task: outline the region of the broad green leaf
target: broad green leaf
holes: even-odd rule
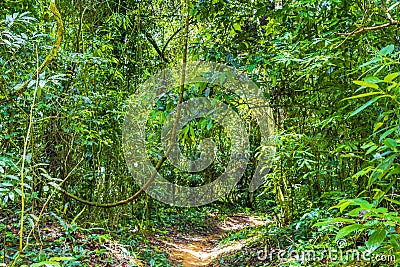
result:
[[[397,143],[396,140],[395,140],[391,138],[386,138],[384,142],[385,145],[392,150],[394,150],[395,151],[397,147]]]
[[[376,84],[377,83],[379,83],[383,81],[377,77],[373,76],[368,76],[370,77],[366,77],[364,80],[364,81]]]
[[[59,184],[58,184],[54,182],[49,182],[48,184],[56,188],[56,189],[60,189],[60,188]]]
[[[35,224],[33,220],[31,219],[33,218],[28,217],[27,219],[31,227],[34,228]]]
[[[386,231],[382,229],[379,229],[375,231],[374,232],[369,238],[366,243],[367,248],[372,251],[375,251],[383,242],[386,237]]]
[[[372,142],[368,142],[370,143],[367,143],[361,146],[362,149],[366,149],[372,147],[370,146],[374,146],[374,143]]]
[[[375,126],[373,130],[373,132],[375,132],[382,126],[383,126],[384,123],[382,122],[378,122]]]
[[[340,229],[335,238],[336,241],[347,236],[353,232],[364,228],[364,225],[358,224],[351,224],[353,225],[346,226],[341,229]]]
[[[379,147],[375,145],[371,147],[367,150],[366,155],[367,155],[374,151]]]
[[[14,191],[20,196],[22,196],[22,192],[21,189],[17,188],[14,188]]]
[[[375,102],[379,99],[386,96],[387,95],[380,95],[382,96],[377,96],[371,99],[363,105],[349,115],[349,117],[351,117],[357,114],[363,110],[367,107]]]
[[[16,175],[7,174],[6,177],[7,178],[14,180],[19,181],[19,177],[15,176]]]
[[[392,53],[394,50],[395,46],[392,44],[393,45],[389,45],[385,47],[380,50],[379,54],[385,56],[383,55],[388,55]]]
[[[371,202],[370,204],[368,201],[367,201],[363,199],[357,198],[358,199],[354,199],[354,203],[359,205],[362,208],[366,210],[371,210],[372,208]]]
[[[356,217],[360,216],[360,213],[363,209],[361,207],[357,207],[359,208],[356,208],[352,210],[349,212],[348,213],[349,216]]]
[[[29,214],[30,218],[31,217],[36,221],[40,220],[39,219],[35,214]]]
[[[398,165],[395,167],[389,172],[388,177],[392,175],[400,174],[400,165]],[[395,181],[397,180],[392,180]]]
[[[381,135],[379,139],[380,144],[381,143],[383,139],[384,139],[391,134],[396,130],[396,127],[392,128],[388,130]]]
[[[238,23],[234,23],[233,26],[233,28],[237,31],[241,31],[241,25]]]
[[[329,210],[337,208],[341,211],[339,212],[341,212],[351,204],[352,204],[352,201],[345,200],[341,200],[343,201],[340,201],[337,205],[333,206],[328,209]]]
[[[383,171],[388,171],[388,170],[391,166],[394,160],[397,156],[398,155],[395,154],[391,155],[392,156],[386,158],[382,163],[377,166],[377,168]]]
[[[373,58],[373,59],[365,63],[360,66],[361,68],[369,65],[373,63],[380,62],[381,60],[381,58],[379,57],[375,58]]]
[[[377,84],[369,82],[363,81],[356,81],[358,80],[352,82],[354,83],[361,86],[369,87],[375,89],[379,89],[379,86]]]
[[[386,82],[389,83],[393,81],[393,79],[394,79],[399,76],[399,73],[397,72],[389,74],[384,78],[385,83]]]

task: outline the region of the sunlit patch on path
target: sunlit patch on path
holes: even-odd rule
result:
[[[212,233],[205,235],[200,235],[197,233],[185,236],[178,234],[174,236],[170,236],[170,240],[166,241],[164,240],[160,240],[166,247],[169,250],[171,259],[174,264],[181,264],[181,266],[206,266],[210,264],[212,260],[226,253],[242,249],[250,239],[237,241],[223,245],[218,245],[218,241],[221,239],[222,235],[228,231],[238,231],[247,227],[255,227],[265,225],[271,221],[261,219],[259,217],[240,214],[228,217],[224,222],[213,227]]]

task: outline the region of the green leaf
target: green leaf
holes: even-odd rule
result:
[[[367,155],[374,151],[379,147],[375,145],[374,145],[368,149],[365,155]]]
[[[360,216],[360,212],[364,210],[360,207],[354,209],[349,212],[348,213],[349,216],[356,217]]]
[[[373,76],[368,76],[370,77],[366,77],[364,80],[364,81],[376,84],[377,83],[379,83],[383,81],[377,77]]]
[[[234,22],[233,27],[236,31],[241,31],[241,27],[239,23],[235,23]]]
[[[343,200],[341,201],[337,204],[338,205],[333,206],[328,209],[329,210],[337,208],[340,209],[340,213],[341,212],[351,204],[352,202],[347,200]]]
[[[193,127],[190,126],[189,130],[192,138],[193,136],[194,138],[195,134]]]
[[[370,210],[372,209],[372,205],[367,201],[363,199],[357,198],[358,199],[354,199],[354,203],[359,205],[362,208],[366,210]]]
[[[375,251],[383,242],[386,237],[386,231],[382,229],[377,229],[379,230],[373,231],[375,232],[371,235],[366,243],[367,248],[372,251]]]
[[[389,197],[384,197],[384,199],[395,204],[400,205],[400,201],[388,198]]]
[[[346,226],[341,229],[340,230],[337,234],[335,238],[336,241],[342,238],[347,236],[351,233],[353,232],[364,228],[364,225],[356,224],[351,224],[353,225]]]
[[[361,86],[369,87],[375,89],[379,89],[379,86],[377,84],[369,82],[363,81],[359,81],[356,80],[352,82],[354,83]]]
[[[381,135],[379,139],[379,142],[382,142],[383,138],[384,139],[395,131],[397,127],[393,127],[395,128],[392,128],[388,130]]]
[[[28,217],[27,219],[31,227],[34,228],[35,224],[32,219],[33,218]]]
[[[209,130],[211,129],[213,124],[213,120],[210,119],[207,125],[206,129]]]
[[[389,171],[391,166],[392,166],[393,162],[397,155],[395,154],[392,155],[379,164],[371,175],[368,182],[368,187],[370,187],[376,180],[380,179],[385,176],[388,171]]]
[[[371,99],[363,105],[349,115],[349,117],[351,117],[357,114],[363,110],[370,105],[377,101],[378,99],[383,97],[387,95],[380,95],[382,96],[377,96]]]
[[[14,188],[14,191],[20,196],[22,196],[22,191],[18,188]]]
[[[373,130],[373,132],[376,132],[379,128],[383,126],[384,123],[382,122],[378,122],[375,126]]]
[[[383,92],[371,92],[367,93],[361,94],[346,98],[340,101],[344,101],[346,100],[360,98],[373,95],[382,94],[386,94]]]
[[[373,59],[365,63],[360,66],[361,68],[364,67],[365,67],[373,63],[375,63],[381,61],[381,58],[377,57],[378,58],[373,58]]]
[[[389,74],[384,78],[385,83],[386,82],[389,83],[393,81],[393,79],[394,79],[399,76],[399,73],[397,72]]]
[[[385,194],[385,192],[379,189],[376,189],[374,190],[375,192],[373,199],[376,200],[380,200]]]
[[[39,99],[41,96],[42,91],[42,87],[38,87],[36,93],[36,94]]]
[[[394,51],[395,47],[393,44],[391,45],[389,45],[385,47],[380,50],[379,54],[384,56],[387,55],[391,54]]]
[[[59,184],[58,184],[54,182],[49,182],[48,184],[56,188],[56,189],[60,189],[60,188]]]
[[[388,139],[385,139],[384,143],[389,149],[390,147],[390,149],[395,151],[397,148],[397,144],[396,140],[395,140],[391,138],[386,138]]]
[[[15,197],[14,193],[10,191],[8,194],[9,199],[12,201],[14,201]]]
[[[382,172],[388,171],[392,164],[394,160],[394,158],[395,160],[397,156],[398,155],[394,154],[389,157],[388,157],[381,163],[377,166],[377,169],[384,171]]]
[[[389,177],[392,175],[400,174],[400,165],[398,165],[392,169],[388,174],[388,178]],[[397,180],[392,180],[395,181]]]

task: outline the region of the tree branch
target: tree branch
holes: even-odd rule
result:
[[[349,37],[353,35],[365,33],[365,32],[370,31],[378,30],[382,29],[395,25],[400,25],[400,21],[394,20],[389,12],[386,8],[384,4],[382,4],[381,7],[385,14],[388,21],[387,23],[379,25],[368,27],[360,27],[352,32],[346,33],[337,33],[337,34],[346,36],[346,38],[338,45],[335,47],[337,48],[343,44]]]
[[[348,36],[363,33],[369,31],[382,29],[393,25],[400,25],[400,22],[395,20],[394,20],[387,23],[375,26],[367,27],[362,27],[350,33],[338,33],[339,35],[343,35]]]
[[[172,34],[168,39],[162,48],[161,50],[159,46],[158,46],[156,42],[148,32],[144,31],[145,35],[147,39],[156,51],[157,53],[164,62],[169,63],[169,61],[165,56],[165,52],[168,45],[172,40],[181,30],[185,28],[185,25],[183,25]],[[189,23],[189,25],[193,23],[194,23],[195,20],[190,20]]]
[[[156,51],[159,56],[164,62],[169,63],[169,60],[165,58],[164,54],[163,53],[158,46],[156,42],[152,37],[147,31],[144,31],[144,33],[147,39]]]
[[[162,53],[164,56],[165,52],[165,51],[168,45],[173,38],[183,29],[185,25],[183,26],[182,26],[171,35],[168,39],[164,45],[162,49]],[[190,22],[189,20],[189,25],[194,23],[195,21],[196,20],[191,20]]]

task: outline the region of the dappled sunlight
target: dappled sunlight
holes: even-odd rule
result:
[[[182,266],[206,266],[212,262],[215,259],[224,254],[242,249],[248,242],[255,240],[255,237],[242,240],[229,242],[228,244],[222,245],[218,244],[224,234],[230,231],[239,231],[247,227],[256,227],[265,225],[272,221],[262,219],[258,217],[242,214],[238,214],[233,216],[228,217],[215,228],[212,233],[203,236],[197,233],[186,236],[173,236],[170,241],[158,240],[167,247],[170,252],[170,256],[173,261],[182,264]]]

